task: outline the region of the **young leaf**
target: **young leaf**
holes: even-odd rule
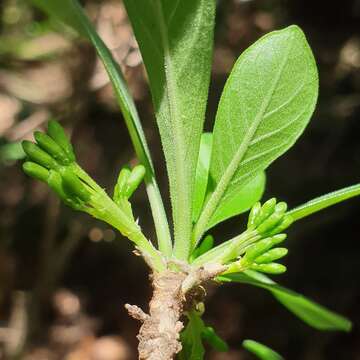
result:
[[[360,196],[360,183],[355,185],[351,186],[332,192],[309,201],[304,204],[297,207],[289,211],[288,214],[290,214],[294,221],[301,219],[321,210],[341,202],[356,196]]]
[[[99,56],[102,61],[112,83],[116,97],[125,120],[134,147],[137,155],[140,161],[146,168],[146,174],[145,181],[154,221],[160,250],[166,255],[170,256],[172,249],[170,234],[165,212],[155,176],[150,154],[145,137],[134,102],[130,94],[120,68],[113,58],[111,53],[99,36],[91,23],[83,11],[77,0],[31,0],[34,4],[58,20],[71,27],[93,44]]]
[[[175,243],[174,248],[174,255],[181,259],[187,259],[190,252],[190,244],[192,221],[192,201],[197,160],[204,119],[210,74],[213,36],[215,1],[202,0],[184,1],[176,0],[172,1],[164,0],[125,0],[124,2],[138,42],[148,74],[159,129],[167,165],[173,214]]]
[[[205,207],[194,230],[194,242],[196,243],[202,235],[210,219],[220,202],[232,197],[257,174],[265,169],[277,158],[293,145],[306,126],[314,110],[318,92],[318,76],[315,62],[311,51],[303,33],[297,26],[291,26],[285,29],[267,34],[245,51],[237,61],[225,85],[218,109],[214,130],[213,149],[209,175],[215,180],[217,186]]]
[[[283,357],[279,354],[268,347],[258,342],[251,340],[244,340],[242,344],[244,348],[255,355],[260,359],[263,360],[283,360]]]
[[[211,218],[207,226],[207,230],[221,222],[222,222],[232,217],[243,213],[249,210],[256,202],[260,200],[264,192],[265,188],[266,181],[266,177],[264,172],[260,172],[249,182],[245,186],[241,188],[232,196],[225,199],[221,202]]]
[[[201,137],[198,160],[196,169],[193,202],[193,214],[192,218],[194,223],[198,220],[205,198],[208,185],[208,179],[212,146],[212,133],[203,133]]]
[[[231,282],[238,282],[253,285],[270,291],[276,299],[290,311],[306,323],[311,326],[319,330],[338,330],[347,332],[351,330],[352,325],[350,321],[344,317],[335,313],[297,293],[293,291],[280,286],[265,275],[249,270],[242,273],[238,273],[218,277],[220,281]]]
[[[203,360],[205,352],[205,349],[203,345],[202,336],[205,326],[203,321],[200,316],[195,311],[191,311],[188,315],[188,322],[184,330],[182,331],[181,336],[182,350],[178,356],[179,360]]]

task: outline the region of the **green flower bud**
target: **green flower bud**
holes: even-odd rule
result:
[[[249,214],[247,228],[255,228],[255,221],[258,216],[259,216],[261,209],[261,204],[260,202],[256,202],[251,209],[251,210]]]
[[[68,199],[68,197],[65,192],[63,188],[61,175],[56,171],[52,170],[50,170],[47,182],[49,186],[62,200],[66,202]]]
[[[52,120],[48,122],[48,133],[51,138],[64,150],[66,154],[68,159],[72,162],[75,161],[75,157],[73,148],[67,137],[63,128],[58,122]]]
[[[276,263],[269,263],[267,264],[253,264],[249,267],[253,270],[270,274],[281,274],[285,272],[286,272],[287,268],[284,265]]]
[[[59,197],[66,205],[76,210],[79,210],[83,208],[83,206],[81,202],[77,199],[71,198],[64,189],[63,185],[63,181],[61,176],[57,171],[51,170],[50,169],[48,180],[47,182],[49,186]]]
[[[272,249],[255,259],[256,264],[270,263],[283,257],[287,255],[288,251],[286,248],[276,248]]]
[[[86,202],[90,199],[91,195],[91,194],[84,183],[69,169],[65,169],[62,173],[61,176],[62,174],[63,183],[65,191],[70,193],[70,194],[74,195],[83,201]]]
[[[279,224],[280,224],[284,216],[284,214],[283,213],[275,212],[271,215],[265,220],[257,227],[257,230],[259,234],[265,234],[270,232],[275,227]]]
[[[244,260],[248,262],[252,262],[258,257],[269,250],[273,245],[274,242],[272,238],[268,238],[261,240],[254,244],[249,247],[246,251],[244,258]]]
[[[113,198],[116,204],[119,205],[120,203],[121,198],[125,196],[125,191],[128,179],[129,179],[131,172],[128,168],[124,167],[125,168],[122,168],[119,174],[117,182],[114,189],[114,193]]]
[[[127,183],[125,191],[125,196],[128,198],[132,197],[131,196],[138,187],[143,179],[146,171],[144,166],[142,165],[138,165],[133,168],[129,177],[127,181]]]
[[[71,162],[70,161],[62,148],[50,137],[42,132],[37,131],[33,134],[39,146],[49,154],[60,163],[63,165],[67,165]]]
[[[287,204],[284,202],[280,202],[276,204],[275,208],[275,212],[278,213],[284,214],[286,212],[287,208]]]
[[[270,199],[264,203],[259,213],[254,222],[254,223],[257,227],[259,225],[265,220],[274,212],[276,204],[276,198],[272,198]]]
[[[22,166],[25,173],[29,176],[37,179],[44,182],[47,182],[49,175],[49,171],[45,168],[44,167],[33,162],[28,161],[22,164]]]
[[[283,232],[286,229],[292,224],[294,220],[293,219],[291,216],[292,215],[286,215],[282,218],[284,219],[273,229],[272,230],[269,234],[270,235],[272,235]]]
[[[25,140],[22,143],[22,145],[23,149],[26,154],[32,161],[41,165],[48,169],[57,169],[58,165],[54,159],[37,145],[29,141]]]
[[[287,235],[283,233],[281,234],[277,234],[271,237],[271,238],[273,242],[273,246],[277,245],[283,242],[287,237]]]

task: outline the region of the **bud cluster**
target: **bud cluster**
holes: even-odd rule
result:
[[[55,121],[49,121],[47,134],[39,132],[34,133],[36,143],[25,140],[22,145],[28,159],[23,165],[24,172],[30,176],[47,183],[52,190],[69,206],[77,210],[81,210],[90,199],[92,188],[78,177],[74,171],[75,159],[75,155],[71,144],[68,140],[63,128]]]
[[[271,198],[262,205],[258,202],[252,208],[249,215],[247,231],[255,231],[257,241],[245,247],[244,255],[238,260],[230,264],[227,273],[243,271],[249,269],[271,274],[280,274],[286,271],[286,266],[274,262],[285,256],[289,251],[284,247],[275,247],[286,239],[286,234],[282,233],[285,229],[289,227],[293,221],[290,215],[286,213],[288,205],[284,202],[277,203],[275,198]]]

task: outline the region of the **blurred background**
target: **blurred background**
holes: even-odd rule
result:
[[[1,0],[0,6],[0,358],[35,360],[130,360],[136,357],[138,323],[128,317],[123,305],[127,302],[145,307],[150,295],[147,269],[142,260],[131,255],[131,245],[108,226],[63,206],[45,185],[27,178],[21,171],[22,152],[18,141],[29,139],[35,129],[44,129],[50,116],[57,117],[72,135],[80,164],[101,184],[111,192],[121,165],[136,162],[122,117],[116,105],[108,79],[92,48],[30,6],[27,0]],[[268,179],[265,199],[274,196],[287,202],[292,207],[321,194],[358,182],[360,176],[360,0],[351,0],[320,2],[305,0],[224,0],[218,2],[213,70],[206,124],[206,130],[211,129],[218,100],[227,76],[235,60],[243,50],[265,33],[295,23],[302,27],[314,52],[320,75],[320,94],[317,109],[304,135],[288,153],[273,164],[267,172]],[[285,261],[289,271],[276,279],[283,284],[350,318],[355,323],[352,333],[324,333],[311,329],[285,310],[266,291],[239,284],[210,289],[205,318],[231,346],[228,354],[210,353],[206,359],[217,360],[253,359],[241,349],[242,339],[251,338],[267,344],[291,360],[360,359],[360,263],[360,199],[354,199],[297,223],[290,230],[287,245],[290,251]],[[82,1],[101,35],[122,67],[134,96],[151,149],[163,195],[168,196],[164,163],[142,62],[121,1]],[[155,238],[144,188],[134,195],[134,208],[148,236]],[[217,227],[213,233],[219,243],[239,231],[242,221],[236,218]]]

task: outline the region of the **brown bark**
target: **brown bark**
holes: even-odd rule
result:
[[[153,296],[149,306],[149,314],[145,314],[140,308],[130,305],[125,305],[131,316],[143,322],[138,335],[139,343],[139,360],[172,360],[177,353],[181,350],[181,344],[179,338],[183,325],[180,319],[182,313],[183,305],[185,299],[181,291],[181,286],[186,274],[175,272],[169,270],[162,273],[153,275]]]
[[[201,284],[213,278],[224,271],[226,267],[219,264],[209,264],[203,267],[193,269],[188,266],[184,268],[182,272],[176,272],[169,270],[160,273],[156,273],[152,276],[153,296],[149,306],[149,314],[144,313],[138,306],[126,304],[125,306],[131,316],[136,319],[143,322],[138,335],[139,343],[139,360],[173,360],[177,353],[181,351],[180,333],[183,328],[183,324],[180,320],[185,308],[190,308],[198,302],[203,300],[204,292],[200,289]]]

